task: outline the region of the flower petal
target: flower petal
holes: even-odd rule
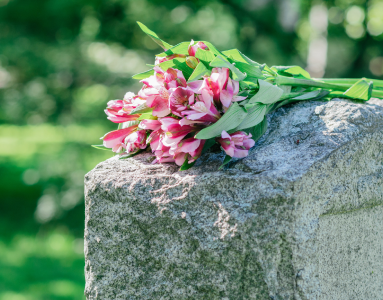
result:
[[[103,140],[103,145],[108,148],[112,148],[123,141],[125,138],[127,136],[135,130],[136,130],[137,126],[138,125],[136,125],[123,129],[112,131],[108,133],[102,138]]]
[[[248,150],[240,149],[235,148],[234,151],[234,155],[231,157],[238,158],[243,158],[247,156],[248,156],[248,152],[249,152]]]
[[[198,81],[194,81],[187,84],[188,86],[194,93],[199,94],[201,93],[201,88],[203,84],[204,80],[196,80]]]

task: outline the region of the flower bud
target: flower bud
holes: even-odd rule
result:
[[[198,64],[198,60],[193,56],[188,56],[186,59],[186,63],[190,68],[194,69],[196,68]]]

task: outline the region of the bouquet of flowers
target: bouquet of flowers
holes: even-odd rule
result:
[[[335,97],[366,101],[373,97],[383,98],[383,80],[361,79],[311,79],[308,72],[298,66],[269,66],[255,62],[236,49],[219,52],[211,43],[204,41],[183,42],[173,46],[165,42],[143,24],[138,22],[141,29],[163,48],[164,52],[156,55],[154,66],[151,70],[132,76],[144,84],[137,94],[128,91],[122,100],[112,100],[108,102],[105,112],[109,120],[120,125],[117,130],[109,132],[103,138],[103,145],[95,145],[96,148],[110,149],[122,158],[130,157],[146,149],[150,149],[154,156],[153,163],[175,163],[185,170],[191,167],[201,155],[217,143],[226,154],[222,166],[226,164],[233,158],[242,158],[247,156],[250,149],[265,132],[267,127],[267,114],[284,105],[305,100],[325,99],[330,100]]]

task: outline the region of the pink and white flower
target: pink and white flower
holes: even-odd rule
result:
[[[158,120],[153,120],[145,119],[141,121],[138,127],[146,130],[150,130],[155,131],[161,128],[161,122]]]
[[[130,115],[122,110],[124,104],[123,100],[110,100],[107,104],[107,108],[104,110],[107,116],[108,117],[106,118],[115,123],[121,123],[137,119],[140,115]]]
[[[148,138],[146,143],[149,143],[152,150],[156,158],[152,163],[156,163],[173,162],[175,161],[172,154],[169,153],[170,147],[165,146],[162,142],[163,136],[164,138],[164,133],[162,129],[158,129],[158,130],[152,132]]]
[[[172,113],[177,116],[182,117],[182,112],[187,109],[188,106],[194,103],[194,92],[190,89],[187,87],[179,87],[175,88],[168,89],[171,93],[169,99],[169,107]]]
[[[169,68],[165,73],[160,67],[157,66],[153,69],[155,70],[155,74],[141,81],[145,84],[141,90],[140,89],[139,95],[141,98],[146,100],[147,107],[153,108],[153,115],[159,117],[164,117],[171,112],[168,106],[169,96],[169,89],[179,87],[177,86],[182,86],[186,87],[186,81],[181,71]]]
[[[166,57],[162,57],[156,56],[155,59],[155,65],[157,65],[168,60],[170,60],[165,56]]]
[[[190,83],[188,85],[191,90],[197,94],[201,94],[203,90],[207,90],[211,95],[212,93],[214,102],[217,108],[221,108],[225,111],[231,106],[232,102],[240,101],[246,99],[246,97],[236,95],[239,93],[239,82],[231,79],[229,76],[229,68],[213,68],[212,72],[210,77],[206,77],[202,80],[198,80]]]
[[[255,145],[255,141],[251,138],[252,136],[249,132],[248,136],[244,131],[240,131],[230,134],[229,135],[226,131],[222,131],[221,137],[217,140],[218,142],[226,153],[228,155],[235,158],[242,158],[247,156],[250,148]]]
[[[246,99],[246,97],[244,96],[239,96],[237,95],[239,91],[239,82],[235,81],[230,78],[229,77],[227,84],[226,89],[221,90],[220,95],[220,100],[222,104],[225,111],[230,107],[232,103]]]
[[[186,55],[182,54],[174,54],[170,55],[161,57],[157,56],[156,55],[155,61],[155,65],[157,65],[161,63],[166,61],[171,60],[177,57],[186,57]]]
[[[205,143],[205,140],[196,139],[193,137],[186,139],[181,141],[178,145],[177,149],[175,150],[174,155],[175,163],[180,166],[187,160],[189,164],[193,162],[201,156],[202,150]]]
[[[195,44],[194,40],[191,40],[191,42],[188,48],[188,54],[191,56],[195,56],[198,48],[202,49],[203,50],[208,49],[208,48],[204,43],[200,41]]]
[[[213,123],[217,122],[232,104],[232,102],[243,100],[247,97],[238,96],[239,90],[239,82],[230,78],[230,70],[226,68],[213,68],[210,77],[206,75],[200,80],[187,83],[181,71],[176,69],[170,68],[165,71],[160,67],[163,62],[179,57],[184,57],[187,64],[190,68],[196,68],[200,62],[195,56],[198,49],[209,50],[205,43],[201,42],[196,43],[192,40],[188,48],[188,55],[182,54],[174,54],[164,57],[156,57],[153,75],[142,80],[143,86],[138,95],[128,92],[122,100],[112,100],[108,102],[105,112],[110,120],[115,123],[122,123],[140,119],[139,124],[107,133],[103,138],[103,145],[117,153],[135,153],[149,145],[155,157],[154,163],[174,162],[179,165],[195,162],[201,155],[205,142],[194,137],[197,132]],[[241,158],[247,156],[250,148],[256,144],[251,135],[241,131],[230,134],[223,130],[221,137],[216,139],[226,154],[232,157]],[[131,114],[135,108],[142,105],[152,109],[152,116],[146,120],[146,114],[140,118],[141,113]]]
[[[123,99],[124,105],[122,109],[123,111],[127,113],[131,113],[134,109],[146,102],[145,100],[131,92],[129,92],[125,94]]]
[[[140,149],[144,149],[147,147],[146,140],[147,135],[146,130],[137,130],[139,131],[135,131],[130,134],[124,139],[124,143],[126,148],[126,152],[129,153],[134,153],[140,150]]]
[[[209,82],[210,83],[210,87],[213,94],[213,99],[216,104],[220,105],[220,94],[223,89],[226,89],[227,84],[229,77],[229,69],[227,68],[213,68],[212,71]]]
[[[105,110],[106,115],[109,120],[115,123],[121,123],[129,121],[136,120],[139,116],[138,114],[130,115],[132,110],[140,105],[146,101],[142,99],[133,93],[129,92],[125,94],[125,95],[123,100],[111,100],[107,103],[107,107]]]
[[[161,128],[164,132],[165,134],[163,139],[162,142],[165,146],[170,147],[170,152],[172,155],[174,151],[177,147],[178,143],[190,133],[191,133],[197,130],[194,126],[186,125],[183,126],[179,124],[179,120],[175,118],[171,117],[168,117],[160,119],[161,124],[162,124]]]
[[[118,153],[123,149],[127,147],[125,145],[123,142],[125,138],[137,129],[137,125],[134,125],[134,126],[109,132],[103,137],[102,138],[104,147],[108,148],[112,148],[112,151]]]
[[[182,115],[185,116],[187,120],[191,120],[197,123],[203,123],[207,122],[212,123],[216,122],[221,116],[214,104],[212,95],[207,89],[203,89],[200,95],[197,96],[197,100],[195,104],[191,106],[189,110],[182,111]],[[182,121],[181,124],[186,122]]]

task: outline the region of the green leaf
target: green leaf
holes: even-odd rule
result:
[[[290,99],[301,96],[306,94],[306,92],[292,92],[290,93],[284,93],[280,98],[278,102],[283,100]]]
[[[276,76],[277,74],[278,73],[274,70],[272,69],[274,68],[269,68],[265,63],[263,66],[263,71],[273,76]]]
[[[135,125],[137,125],[141,122],[138,120],[132,120],[134,121],[129,121],[121,123],[122,125],[120,129],[124,129]]]
[[[134,109],[130,112],[130,115],[137,114],[141,114],[145,113],[152,112],[153,109],[149,107],[148,107],[146,103],[144,103],[140,105]]]
[[[256,142],[263,136],[266,131],[268,126],[267,118],[265,115],[264,118],[260,123],[253,127],[243,130],[247,133],[251,133],[252,135],[252,137],[251,138]]]
[[[209,50],[204,50],[200,48],[198,48],[196,52],[196,53],[195,57],[199,59],[201,61],[208,67],[211,61],[212,61],[215,59],[215,55]]]
[[[311,78],[309,73],[305,70],[302,68],[298,66],[293,66],[286,70],[284,70],[284,72],[290,74],[295,76],[293,77],[300,77],[300,76],[304,78],[309,79]]]
[[[246,56],[237,49],[230,49],[232,50],[227,50],[222,52],[224,55],[228,57],[237,61],[245,63],[256,66],[260,66],[260,64],[252,60]]]
[[[186,158],[183,164],[180,168],[180,171],[183,171],[191,168],[196,162],[196,161],[193,162],[189,164],[188,162],[188,158]]]
[[[311,78],[309,73],[305,70],[299,66],[272,66],[279,72],[277,73],[283,72],[281,73],[286,73],[292,75],[297,78],[309,79]]]
[[[228,131],[237,127],[247,115],[246,111],[235,102],[234,102],[225,114],[215,123],[205,128],[198,133],[194,138],[201,139],[209,139],[221,135],[223,130]]]
[[[361,79],[354,84],[347,90],[342,95],[347,96],[347,98],[356,99],[360,100],[367,101],[371,98],[371,95],[373,87],[373,83],[372,81],[368,82],[364,79]]]
[[[248,104],[252,104],[259,103],[268,104],[277,102],[282,95],[283,94],[283,90],[277,86],[260,79],[258,81],[259,87],[259,91],[249,100]]]
[[[224,56],[218,55],[210,64],[211,67],[224,67],[228,68],[232,71],[233,77],[234,80],[239,81],[243,80],[246,76],[247,75],[243,73],[226,59]]]
[[[108,148],[103,145],[91,145],[91,147],[102,150],[111,151],[113,150],[110,148]]]
[[[205,75],[210,75],[211,73],[211,71],[206,68],[204,64],[205,63],[199,62],[197,66],[194,70],[190,77],[189,76],[188,82],[192,82],[197,80],[204,76]]]
[[[294,100],[306,100],[310,99],[315,98],[321,93],[321,90],[316,90],[309,92],[305,93],[302,95],[292,98]]]
[[[310,99],[311,100],[317,100],[322,99],[328,95],[329,95],[330,91],[326,90],[321,90],[319,94],[315,97]]]
[[[246,73],[246,80],[251,81],[251,80],[262,79],[264,78],[264,76],[259,66],[250,65],[246,63],[240,62],[234,62],[233,65],[239,70],[244,73]]]
[[[154,75],[154,71],[155,70],[151,69],[150,70],[140,73],[133,75],[132,78],[135,79],[140,80],[145,79],[151,76],[152,75]]]
[[[145,113],[140,116],[137,120],[156,120],[157,118],[157,117],[152,115],[152,112],[148,112],[150,113]]]
[[[287,94],[291,92],[292,86],[286,85],[279,85],[281,86],[277,86],[282,89],[284,94]]]
[[[154,42],[155,42],[164,49],[166,50],[172,48],[173,46],[160,39],[156,33],[150,30],[150,29],[140,22],[137,22],[143,32],[147,34],[148,36],[152,38]]]
[[[239,92],[238,95],[239,96],[243,96],[249,98],[247,99],[246,100],[250,99],[254,94],[254,91],[252,90],[243,90]],[[245,100],[243,100],[240,100],[242,101],[238,103],[243,104]]]
[[[256,103],[251,105],[253,106],[248,109],[248,113],[246,117],[235,129],[236,130],[240,130],[253,127],[260,123],[263,120],[266,113],[267,105],[259,103]]]
[[[240,81],[239,83],[241,90],[248,89],[253,89],[251,90],[258,89],[258,85],[257,82],[255,82],[243,80],[244,81]]]
[[[177,57],[176,58],[160,63],[159,65],[163,71],[165,71],[170,68],[178,69],[178,70],[182,71],[183,74],[186,80],[190,77],[193,72],[193,69],[188,66],[187,66],[185,58]]]
[[[233,158],[228,155],[226,155],[222,164],[219,168],[219,170],[221,169],[232,160],[232,159]]]
[[[161,53],[155,56],[159,57],[164,57],[175,54],[179,54],[188,55],[188,48],[190,43],[188,42],[182,42],[172,47],[164,52]]]
[[[339,94],[335,95],[327,90],[320,90],[318,94],[314,97],[312,97],[309,99],[295,99],[301,96],[309,93],[305,92],[294,92],[287,94],[282,95],[280,101],[268,106],[266,113],[267,114],[285,105],[298,102],[302,100],[318,100],[330,94],[330,96],[339,97],[344,97],[342,92],[336,92]]]
[[[204,147],[203,147],[201,155],[206,153],[210,148],[216,144],[216,142],[215,138],[210,138],[212,139],[207,139],[205,142]]]
[[[297,102],[296,100],[286,99],[285,100],[277,102],[273,104],[267,105],[266,115],[285,105],[292,103]]]

